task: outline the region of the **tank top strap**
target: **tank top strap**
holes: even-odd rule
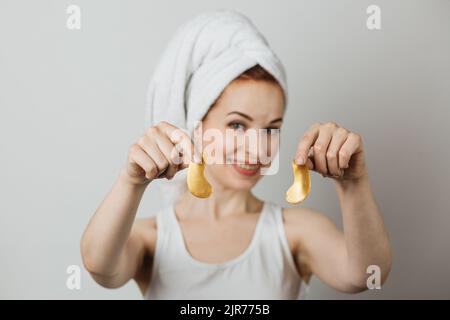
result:
[[[293,255],[291,251],[285,230],[285,227],[283,211],[283,207],[273,202],[269,202],[268,205],[267,215],[267,219],[270,224],[270,229],[276,233],[275,236],[278,240],[278,247],[281,252],[283,259],[287,265],[288,269],[294,274],[298,275],[298,272],[295,263]]]
[[[156,250],[154,260],[154,264],[159,264],[158,269],[163,270],[171,267],[171,265],[176,257],[180,258],[184,256],[183,251],[184,245],[181,236],[178,231],[178,227],[174,211],[173,204],[170,204],[159,211],[156,216],[157,228]]]
[[[168,245],[168,228],[169,230],[168,223],[168,208],[166,207],[158,211],[156,215],[157,234],[155,255],[153,261],[153,273],[160,267],[161,253],[165,252]]]
[[[171,219],[170,218],[171,209],[170,205],[163,208],[156,214],[157,234],[158,236],[162,235],[161,236],[162,241],[158,241],[161,243],[165,241],[162,240],[167,240],[167,236],[169,235],[171,227],[172,228],[173,228]]]

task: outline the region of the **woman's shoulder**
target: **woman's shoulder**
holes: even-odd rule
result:
[[[156,234],[158,226],[158,223],[163,223],[165,219],[164,217],[167,216],[167,211],[171,207],[167,206],[157,210],[149,216],[144,218],[137,218],[134,223],[136,230],[144,235],[148,236],[149,234],[154,233]]]
[[[155,253],[156,248],[156,244],[158,232],[158,224],[162,224],[160,228],[164,229],[164,226],[168,220],[166,219],[170,206],[166,206],[152,214],[148,217],[142,218],[137,218],[133,225],[132,233],[142,241],[143,241],[147,250],[151,254]]]
[[[288,217],[292,219],[297,219],[295,218],[301,219],[312,218],[314,217],[323,215],[323,213],[315,209],[308,207],[301,207],[295,206],[293,207],[282,207],[284,217]]]
[[[320,229],[324,226],[331,224],[334,224],[331,219],[324,214],[324,213],[312,208],[308,207],[288,207],[282,208],[284,223],[286,228],[293,228],[298,233],[303,233],[302,231],[306,230],[310,231]]]
[[[148,231],[152,231],[157,229],[156,216],[157,215],[152,215],[152,216],[144,218],[138,218],[135,220],[135,224],[138,230],[142,232]]]

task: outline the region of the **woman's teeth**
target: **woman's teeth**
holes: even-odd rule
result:
[[[237,166],[246,170],[254,170],[258,169],[259,166],[257,165],[251,165],[241,164],[237,164]]]

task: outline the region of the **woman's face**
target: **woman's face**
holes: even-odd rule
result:
[[[207,177],[213,185],[236,190],[249,190],[256,184],[261,177],[261,168],[267,168],[271,164],[266,161],[274,156],[278,149],[278,140],[279,136],[276,131],[271,133],[268,129],[280,129],[284,112],[284,97],[283,92],[279,85],[266,81],[259,80],[237,79],[230,83],[202,121],[203,148],[221,150],[220,153],[214,154],[214,164],[207,164],[206,173]]]

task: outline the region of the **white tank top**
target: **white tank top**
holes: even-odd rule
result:
[[[282,213],[282,208],[278,205],[266,201],[258,218],[257,224],[250,244],[243,253],[237,257],[222,263],[215,264],[203,262],[193,258],[187,250],[181,229],[173,205],[167,207],[158,212],[156,217],[157,227],[157,240],[150,285],[143,298],[150,299],[295,299],[303,297],[304,291],[300,292],[301,280],[296,268],[285,234]]]

